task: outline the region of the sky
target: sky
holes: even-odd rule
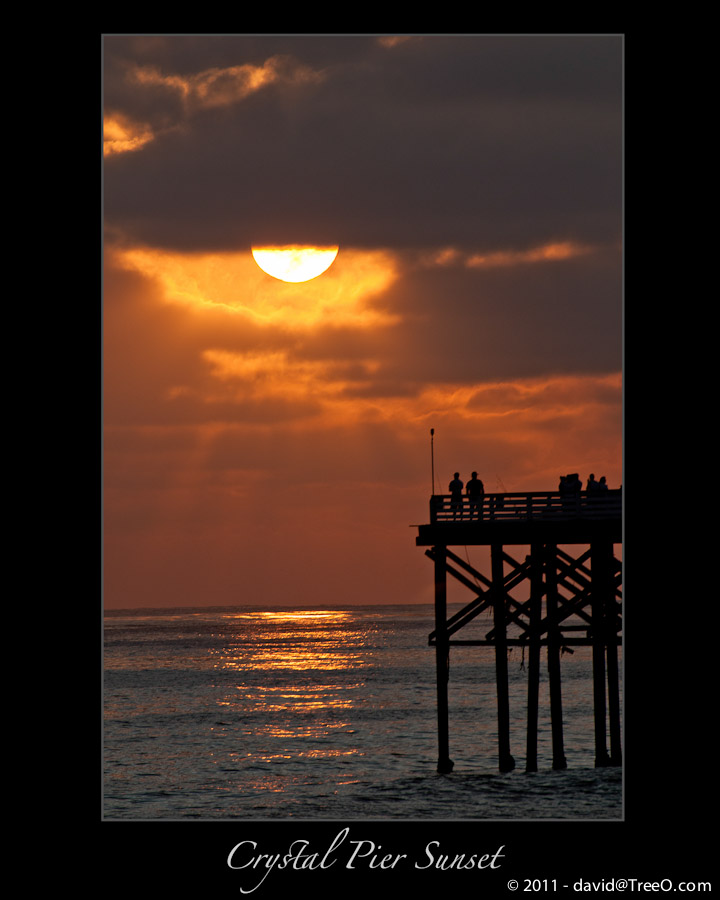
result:
[[[300,606],[432,602],[433,565],[415,545],[416,525],[428,522],[433,456],[436,490],[444,493],[456,470],[465,481],[475,469],[489,491],[556,490],[560,473],[605,475],[611,489],[622,484],[623,240],[623,38],[615,35],[103,36],[103,598],[107,608],[255,605]],[[252,246],[340,246],[327,272],[302,284],[280,281],[257,267]]]

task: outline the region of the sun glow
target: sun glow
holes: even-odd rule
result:
[[[282,281],[296,283],[308,281],[317,277],[327,270],[333,263],[339,251],[339,247],[314,247],[287,246],[283,247],[252,247],[252,254],[258,266],[267,274]]]
[[[320,326],[367,328],[392,324],[398,321],[397,315],[377,304],[377,300],[397,279],[397,260],[388,252],[345,249],[339,260],[324,277],[305,283],[292,283],[266,276],[247,251],[235,253],[174,253],[150,247],[135,247],[116,251],[113,255],[120,265],[157,282],[166,301],[197,311],[218,314],[222,311],[247,316],[257,324],[296,329],[310,329]]]

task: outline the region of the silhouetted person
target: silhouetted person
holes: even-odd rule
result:
[[[586,490],[589,495],[592,495],[597,493],[599,485],[595,480],[595,475],[590,473],[586,487]]]
[[[599,481],[597,491],[602,494],[608,492],[608,487],[605,476],[602,476]]]
[[[560,477],[559,491],[561,495],[561,503],[563,511],[570,511],[576,509],[579,505],[580,493],[582,488],[582,484],[577,473],[573,473]]]
[[[456,517],[459,509],[461,518],[462,518],[462,514],[463,496],[462,498],[463,483],[459,477],[459,473],[455,472],[453,480],[449,483],[449,489],[451,496],[450,508],[453,513],[453,518]]]
[[[474,512],[479,520],[482,516],[482,506],[484,495],[484,487],[483,483],[477,476],[477,472],[472,472],[471,479],[466,486],[466,491],[469,501],[469,515],[472,520]]]
[[[577,473],[573,473],[566,476],[566,485],[569,493],[575,494],[582,490],[582,484],[578,474]]]

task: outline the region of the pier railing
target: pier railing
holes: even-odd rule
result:
[[[616,519],[622,515],[622,489],[598,493],[578,492],[571,494],[562,494],[557,491],[512,493],[486,493],[476,501],[464,495],[461,502],[453,501],[451,495],[433,495],[430,501],[430,516],[431,524],[462,522],[533,521],[560,521],[576,519]]]

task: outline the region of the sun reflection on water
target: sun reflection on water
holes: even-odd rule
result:
[[[294,760],[352,757],[362,755],[357,743],[357,728],[353,722],[353,714],[363,703],[363,669],[371,663],[371,648],[364,645],[354,614],[344,611],[275,610],[271,611],[229,613],[223,616],[226,627],[221,645],[213,651],[213,666],[223,678],[220,683],[225,689],[215,702],[237,724],[228,728],[238,738],[252,741],[253,753],[231,752],[232,757],[249,765],[284,764]],[[274,775],[264,789],[277,789]],[[309,741],[317,746],[302,746]]]
[[[217,651],[215,668],[257,671],[279,669],[306,670],[313,669],[330,670],[337,669],[346,670],[366,664],[366,656],[355,644],[356,633],[353,627],[353,617],[349,612],[319,611],[265,612],[229,614],[223,617],[251,626],[247,631],[241,628],[233,640]]]
[[[290,611],[282,610],[280,611],[267,611],[232,613],[223,614],[220,618],[224,619],[253,621],[259,624],[268,623],[293,623],[322,621],[328,623],[340,623],[354,621],[351,613],[347,611],[310,611],[296,610]]]

